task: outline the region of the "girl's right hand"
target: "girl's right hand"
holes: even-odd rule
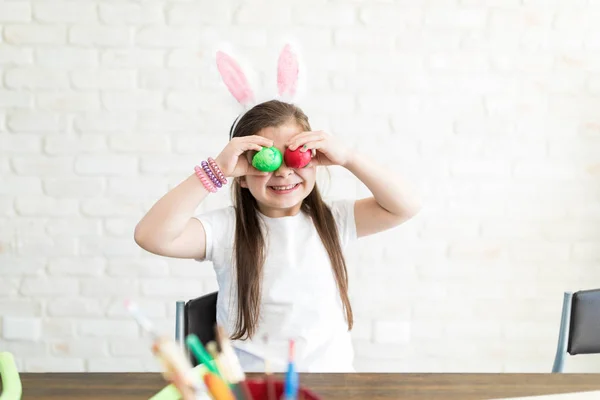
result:
[[[254,168],[249,161],[247,157],[239,157],[247,151],[259,151],[264,147],[270,147],[274,145],[273,141],[264,137],[256,135],[249,135],[251,136],[237,137],[232,138],[215,160],[225,176],[231,178],[248,175],[264,175],[265,173]]]

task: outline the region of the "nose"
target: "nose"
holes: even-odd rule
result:
[[[274,175],[278,177],[286,178],[295,172],[294,171],[294,170],[286,165],[284,161],[282,163],[278,169],[274,172]]]

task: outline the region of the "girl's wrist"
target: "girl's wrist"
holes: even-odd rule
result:
[[[194,170],[195,174],[202,183],[206,190],[212,193],[216,192],[226,184],[227,184],[227,180],[224,174],[216,161],[210,157],[206,160],[201,161],[200,165],[195,165]]]
[[[222,173],[224,178],[226,179],[230,179],[234,178],[233,173],[233,171],[227,171],[227,169],[223,168],[224,162],[221,158],[220,155],[216,157],[215,156],[214,162]]]
[[[223,171],[220,164],[214,159],[210,157],[208,157],[207,162],[209,165],[211,169],[216,176],[217,178],[222,184],[223,185],[227,184],[227,177]]]

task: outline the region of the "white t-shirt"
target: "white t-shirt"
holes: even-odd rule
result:
[[[245,372],[264,372],[264,358],[269,360],[269,368],[273,371],[285,371],[287,364],[289,339],[294,339],[296,368],[302,372],[354,372],[353,363],[354,356],[351,338],[330,260],[310,216],[302,212],[294,216],[278,218],[271,218],[259,213],[259,217],[264,223],[266,244],[261,308],[257,331],[252,339],[232,341]],[[233,207],[227,207],[196,216],[202,223],[206,233],[206,259],[213,262],[219,288],[217,307],[217,322],[232,334],[236,323],[237,296],[233,252],[235,224],[235,215]],[[357,238],[354,214],[354,200],[333,201],[329,204],[338,228],[342,250]],[[268,343],[264,340],[267,333]]]

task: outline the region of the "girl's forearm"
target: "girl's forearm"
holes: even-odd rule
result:
[[[384,209],[390,213],[402,217],[415,215],[420,210],[420,203],[414,191],[406,181],[399,176],[358,152],[353,151],[344,167],[354,174],[371,192],[376,202]]]
[[[196,209],[209,193],[195,174],[187,178],[157,201],[144,217],[140,220],[135,229],[135,242],[148,244],[157,243],[163,244],[172,242],[181,235],[191,217],[193,216]]]

